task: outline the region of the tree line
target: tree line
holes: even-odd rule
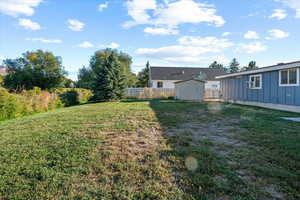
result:
[[[67,78],[67,73],[62,63],[62,57],[56,56],[51,52],[41,50],[26,52],[20,57],[16,59],[7,59],[3,61],[8,70],[8,74],[4,77],[0,77],[0,84],[11,91],[18,92],[25,90],[30,90],[35,87],[39,87],[43,90],[48,90],[60,88],[72,88],[74,87],[88,89],[92,90],[94,94],[94,100],[110,100],[121,99],[124,95],[124,89],[134,87],[149,87],[149,81],[150,65],[148,61],[146,65],[137,75],[131,71],[132,59],[128,54],[114,49],[106,49],[97,51],[91,56],[88,67],[82,67],[79,71],[78,76],[78,80],[75,82]],[[257,69],[256,62],[252,60],[246,67],[241,67],[236,58],[234,58],[227,67],[215,61],[208,67],[214,69],[222,69],[229,73],[233,73],[250,70]]]
[[[67,73],[64,66],[62,64],[62,58],[53,54],[52,52],[40,50],[34,51],[30,51],[23,53],[21,57],[14,59],[7,59],[2,62],[7,68],[8,75],[0,78],[0,85],[12,92],[21,92],[24,90],[30,90],[35,87],[39,87],[43,90],[51,90],[59,88],[73,88],[73,87],[89,89],[94,92],[94,100],[110,100],[119,99],[124,96],[124,89],[130,87],[142,87],[146,84],[144,75],[141,72],[138,76],[131,71],[132,58],[128,54],[112,49],[104,49],[94,53],[90,59],[88,67],[83,67],[79,70],[77,82],[67,78]]]
[[[222,69],[227,72],[230,73],[235,73],[244,71],[248,71],[258,69],[259,67],[257,66],[255,61],[250,61],[248,65],[246,66],[241,67],[239,62],[238,62],[236,58],[235,58],[230,62],[229,66],[225,66],[222,64],[215,61],[210,65],[209,64],[209,68],[218,69]]]

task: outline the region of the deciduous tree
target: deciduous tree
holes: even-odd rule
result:
[[[33,89],[34,87],[38,87],[44,90],[47,89],[57,88],[62,86],[65,79],[66,73],[62,65],[62,61],[61,57],[57,57],[51,52],[36,50],[38,51],[27,52],[22,55],[22,57],[15,59],[8,59],[3,62],[8,68],[8,75],[5,76],[4,81],[4,86],[12,90]]]

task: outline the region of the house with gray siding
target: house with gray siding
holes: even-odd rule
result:
[[[151,66],[150,69],[150,84],[151,88],[175,88],[175,82],[188,80],[192,79],[197,78],[201,76],[203,81],[205,81],[205,88],[219,88],[220,86],[220,81],[216,80],[216,76],[218,76],[226,74],[226,72],[222,69],[203,68],[189,67],[167,67]]]
[[[221,97],[225,101],[234,103],[258,106],[274,109],[296,112],[300,112],[300,69],[300,61],[287,63],[279,63],[279,64],[254,70],[224,75],[216,77],[220,82]]]

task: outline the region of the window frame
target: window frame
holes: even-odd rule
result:
[[[249,78],[249,89],[262,89],[263,82],[262,78],[262,74],[257,74],[253,75],[250,75]],[[251,87],[251,80],[253,76],[255,80],[256,77],[259,77],[260,79],[260,86],[258,87]]]
[[[287,69],[279,70],[279,86],[282,87],[288,87],[295,86],[299,86],[299,68],[291,68]],[[294,70],[292,69],[296,69],[297,73],[296,71],[297,75],[296,73],[297,77],[296,75],[296,84],[291,84],[289,83],[290,81],[289,82],[290,78],[290,70]],[[282,72],[285,71],[287,71],[287,82],[288,82],[287,84],[283,84],[281,83],[282,79],[281,80],[282,76]]]
[[[157,88],[163,88],[164,86],[164,82],[162,81],[157,81],[157,86],[156,84]],[[159,87],[159,85],[161,82],[161,87]]]

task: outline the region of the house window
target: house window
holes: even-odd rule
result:
[[[279,71],[279,85],[282,86],[298,86],[299,84],[299,68],[295,68],[291,69],[288,69]]]
[[[157,88],[163,88],[163,82],[159,81],[158,83],[157,81]]]
[[[258,75],[251,75],[249,79],[250,79],[249,82],[249,88],[252,89],[261,89],[262,87],[262,75],[260,74]]]

